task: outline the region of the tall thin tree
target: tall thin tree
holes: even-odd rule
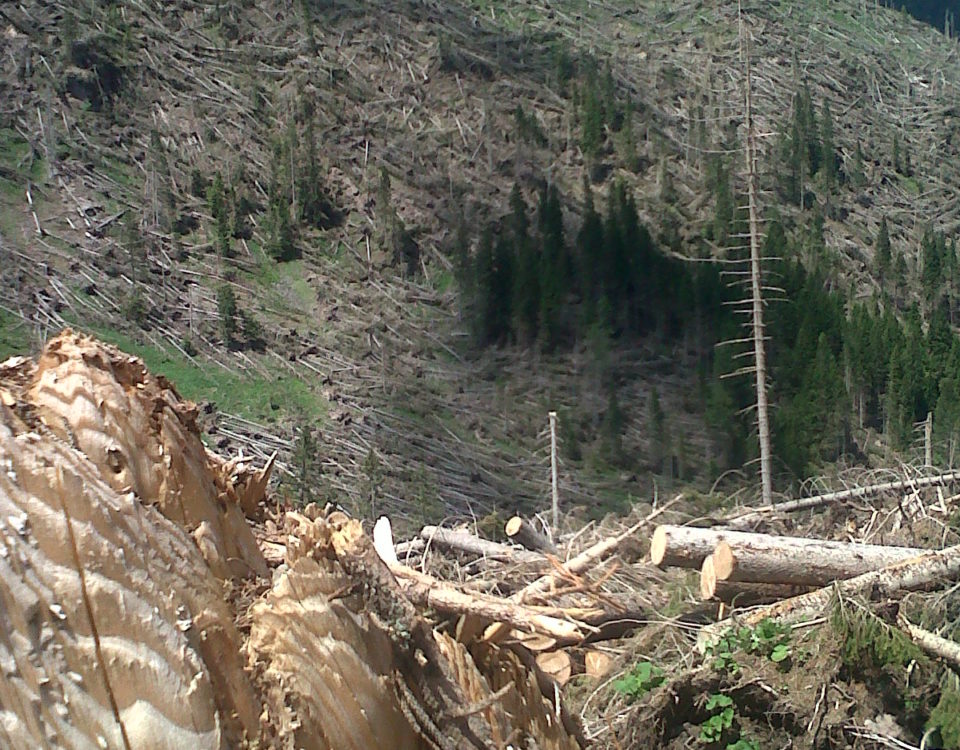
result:
[[[742,22],[740,28],[741,48],[744,52],[745,78],[745,119],[746,139],[745,150],[748,185],[748,200],[750,235],[750,267],[752,310],[751,318],[754,348],[757,420],[760,456],[762,499],[765,505],[772,503],[772,470],[770,429],[767,393],[765,345],[764,339],[762,265],[761,261],[758,198],[758,183],[755,136],[752,117],[751,64],[749,44],[749,36],[745,36]]]

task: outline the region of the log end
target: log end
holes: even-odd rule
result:
[[[651,539],[650,550],[651,562],[658,567],[662,564],[666,554],[668,539],[667,529],[663,526],[658,526],[654,531]]]
[[[713,570],[717,579],[724,581],[731,579],[736,568],[736,556],[731,546],[726,541],[720,540],[712,553]]]
[[[700,594],[703,601],[711,600],[716,596],[717,582],[717,576],[715,571],[714,560],[711,555],[705,558],[701,567],[700,586]]]
[[[516,536],[519,533],[523,523],[523,519],[519,516],[513,516],[505,523],[505,533],[507,537],[512,538]]]

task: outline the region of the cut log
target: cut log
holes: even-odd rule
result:
[[[542,671],[553,679],[560,687],[564,687],[571,677],[572,671],[572,665],[570,657],[565,651],[554,651],[537,654],[536,662]]]
[[[609,555],[627,539],[674,504],[679,498],[679,496],[654,511],[646,517],[619,535],[602,540],[596,543],[565,563],[559,566],[560,570],[554,570],[529,584],[509,598],[511,602],[525,603],[551,590],[566,575],[575,576],[592,568]],[[483,640],[497,642],[509,635],[509,627],[500,622],[488,628]],[[621,620],[625,622],[627,618],[621,616]]]
[[[745,607],[771,603],[809,592],[810,587],[773,583],[734,582],[719,580],[715,568],[715,558],[709,555],[704,561],[701,569],[700,588],[701,599],[705,601],[716,599],[730,606]]]
[[[711,557],[716,578],[721,581],[790,584],[810,586],[823,586],[833,581],[846,579],[924,554],[926,550],[914,548],[864,544],[799,538],[729,532],[718,543]]]
[[[960,575],[960,544],[897,563],[879,570],[866,573],[769,606],[755,610],[737,619],[736,624],[754,626],[767,618],[790,622],[819,617],[836,594],[847,596],[864,593],[875,601],[903,591],[918,590],[957,579]],[[697,645],[702,648],[736,623],[728,619],[702,628]]]
[[[422,530],[420,535],[425,541],[452,549],[503,562],[516,563],[537,563],[546,564],[546,559],[541,554],[482,539],[466,531],[446,529],[434,526],[425,526]]]
[[[665,525],[656,527],[651,539],[650,553],[652,564],[661,567],[679,567],[696,569],[701,567],[705,558],[712,554],[718,542],[724,538],[725,531],[721,529]]]
[[[585,658],[585,671],[588,676],[594,679],[599,679],[607,675],[613,667],[613,658],[601,651],[594,650],[586,651]]]
[[[839,542],[736,531],[724,528],[697,528],[664,525],[656,528],[651,541],[651,560],[655,565],[694,568],[700,568],[707,556],[713,556],[718,579],[745,582],[786,583],[820,586],[834,580],[849,578],[871,570],[875,570],[897,561],[925,554],[923,549]],[[715,551],[724,544],[722,556],[718,559]]]
[[[532,551],[558,555],[558,550],[551,540],[531,522],[518,515],[509,519],[505,525],[506,536],[513,541]]]

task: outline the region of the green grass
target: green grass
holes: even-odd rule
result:
[[[181,395],[193,401],[210,401],[221,411],[239,415],[258,422],[276,422],[286,418],[304,419],[314,422],[324,418],[326,413],[325,399],[313,392],[304,380],[284,374],[275,378],[249,376],[228,372],[219,366],[186,358],[178,352],[140,343],[128,335],[104,328],[89,329],[102,340],[112,344],[126,352],[141,357],[151,372],[161,374],[173,382]]]
[[[246,275],[250,280],[267,290],[265,301],[269,307],[289,313],[309,314],[316,300],[316,293],[307,281],[308,269],[306,264],[302,259],[279,263],[268,257],[255,241],[249,241],[249,246],[258,265],[256,270]]]
[[[14,355],[27,355],[33,350],[29,326],[19,319],[5,311],[0,310],[0,362]]]

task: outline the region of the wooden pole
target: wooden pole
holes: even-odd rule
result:
[[[551,411],[549,415],[551,446],[551,476],[552,498],[552,526],[555,533],[559,527],[559,502],[558,479],[557,454],[557,436],[556,432],[557,418],[557,412]]]
[[[933,416],[933,412],[928,412],[924,429],[924,465],[929,467],[933,465],[932,448],[932,438]]]

